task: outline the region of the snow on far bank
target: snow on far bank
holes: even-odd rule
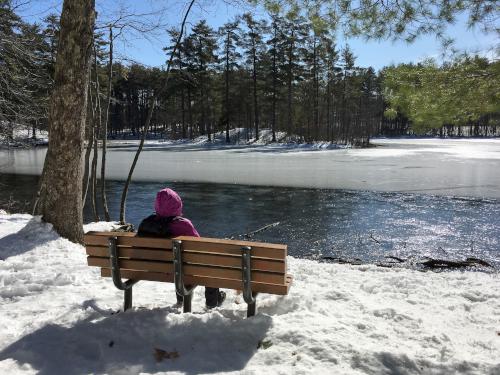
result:
[[[33,140],[33,131],[31,127],[21,126],[16,127],[11,131],[4,126],[0,121],[0,147],[4,146],[9,147],[37,146],[44,145],[48,145],[48,132],[44,130],[35,130],[35,137]],[[8,134],[12,134],[12,139],[8,138]]]
[[[210,141],[207,135],[198,136],[192,140],[188,139],[179,139],[175,140],[169,139],[149,139],[145,141],[145,146],[164,147],[172,147],[172,146],[205,148],[212,150],[239,147],[259,148],[264,146],[279,149],[299,149],[322,150],[344,148],[348,148],[351,146],[340,145],[325,141],[308,143],[303,142],[299,136],[293,135],[287,135],[286,132],[276,132],[276,142],[272,142],[272,130],[267,128],[259,130],[259,140],[255,139],[253,131],[248,132],[247,128],[237,128],[229,130],[230,143],[226,143],[226,135],[225,131],[217,132],[211,135],[212,139]],[[137,139],[118,139],[111,139],[107,142],[111,146],[137,145],[140,141]]]
[[[197,288],[193,302],[193,314],[183,314],[176,308],[173,284],[141,282],[134,287],[134,309],[124,313],[114,314],[122,305],[122,293],[115,289],[110,279],[100,278],[98,269],[87,266],[83,247],[61,238],[36,216],[0,214],[0,374],[66,374],[102,373],[117,374],[201,373],[262,374],[500,374],[500,279],[498,273],[462,272],[425,273],[408,270],[317,263],[313,261],[289,258],[289,268],[295,279],[289,295],[284,297],[263,294],[258,297],[258,315],[245,320],[245,304],[236,304],[234,291],[228,291],[228,299],[221,308],[207,312],[203,306],[203,288]],[[155,348],[171,353],[171,357],[158,362],[154,358]],[[109,224],[96,224],[91,229],[109,228]]]
[[[371,140],[371,144],[380,147],[365,149],[357,149],[349,151],[353,156],[378,157],[408,156],[415,155],[422,153],[429,153],[444,154],[450,157],[461,159],[500,159],[500,138],[447,138],[443,139],[437,138],[375,138]]]
[[[354,148],[350,145],[345,145],[322,141],[306,143],[297,135],[288,136],[285,132],[276,132],[276,142],[272,143],[272,130],[266,128],[259,130],[259,140],[254,139],[254,133],[250,132],[247,140],[247,129],[243,128],[230,129],[230,144],[226,143],[225,132],[219,132],[212,135],[211,142],[206,135],[198,137],[192,140],[186,139],[171,140],[167,139],[149,139],[145,142],[146,147],[163,148],[169,148],[176,147],[188,150],[192,148],[198,148],[210,150],[245,149],[249,151],[264,149],[271,151],[308,151],[348,149],[348,156],[371,158],[410,156],[418,156],[423,153],[439,154],[458,159],[500,159],[500,138],[446,138],[418,137],[395,137],[391,138],[377,137],[371,139],[370,144],[377,147],[361,148]],[[140,141],[136,139],[112,139],[107,143],[111,146],[136,146]]]

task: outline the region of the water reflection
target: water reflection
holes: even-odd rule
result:
[[[358,258],[367,261],[375,261],[389,254],[405,258],[413,256],[430,256],[462,259],[471,256],[484,259],[500,266],[500,201],[495,199],[458,198],[427,195],[337,190],[302,189],[279,187],[255,187],[239,185],[191,183],[176,183],[168,184],[180,193],[185,203],[185,215],[191,219],[203,236],[230,237],[250,232],[271,223],[280,222],[280,224],[257,234],[255,240],[288,243],[290,254],[295,256],[328,255]],[[127,206],[127,220],[136,225],[153,211],[153,200],[156,192],[168,183],[141,182],[131,184]],[[19,201],[30,201],[36,187],[38,177],[33,176],[11,175],[0,175],[0,200],[4,202],[11,195]],[[123,182],[109,181],[108,185],[108,202],[112,217],[117,219]],[[94,221],[87,204],[85,211],[85,222]]]

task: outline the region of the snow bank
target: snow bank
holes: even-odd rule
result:
[[[148,139],[144,142],[146,147],[162,148],[181,147],[194,147],[203,149],[218,150],[222,150],[236,148],[249,148],[249,150],[261,149],[298,150],[327,150],[342,148],[350,148],[350,146],[340,145],[325,141],[317,142],[304,143],[300,136],[294,135],[287,135],[286,132],[276,132],[276,142],[272,142],[272,130],[267,128],[259,130],[259,140],[255,139],[253,128],[250,132],[245,128],[237,128],[229,130],[230,143],[226,143],[226,135],[225,131],[218,132],[211,134],[211,141],[206,134],[192,139],[179,139],[175,140],[167,139]],[[132,139],[111,139],[107,142],[109,146],[117,146],[138,145],[140,141]]]
[[[258,315],[245,320],[245,303],[235,304],[235,293],[228,291],[228,300],[220,309],[208,312],[203,309],[203,288],[196,288],[192,314],[181,314],[176,306],[173,284],[141,282],[134,289],[134,310],[116,314],[122,303],[122,296],[109,279],[100,278],[98,269],[87,267],[83,248],[59,237],[49,226],[31,215],[0,215],[0,374],[66,374],[99,373],[122,374],[152,373],[315,374],[500,374],[500,279],[498,273],[461,272],[425,273],[410,270],[328,264],[289,258],[289,269],[296,279],[287,297],[261,295],[258,299]],[[155,349],[163,350],[162,361],[154,360]],[[109,224],[94,224],[93,228],[110,228]]]
[[[390,157],[413,156],[422,153],[431,153],[440,154],[444,153],[446,157],[457,159],[489,159],[496,160],[500,159],[500,138],[476,138],[452,139],[448,138],[444,139],[436,138],[374,138],[370,143],[381,147],[377,148],[352,150],[351,154],[355,156],[374,157]]]
[[[35,146],[48,145],[48,132],[44,130],[36,130],[36,135],[34,140],[33,138],[32,127],[21,126],[17,125],[11,132],[6,126],[0,122],[0,147],[6,146],[7,147],[16,147]],[[12,135],[12,139],[8,136],[10,134]]]

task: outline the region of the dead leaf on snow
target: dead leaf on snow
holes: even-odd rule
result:
[[[164,359],[175,359],[179,357],[179,353],[177,351],[173,351],[169,352],[162,349],[156,348],[154,348],[154,356],[157,362],[161,362]]]
[[[257,347],[259,349],[267,349],[273,345],[274,344],[270,341],[272,340],[262,340],[258,342]]]

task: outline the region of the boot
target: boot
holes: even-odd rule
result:
[[[211,288],[207,287],[205,288],[206,308],[211,309],[222,305],[226,297],[226,293],[218,290],[220,289],[216,288]]]

